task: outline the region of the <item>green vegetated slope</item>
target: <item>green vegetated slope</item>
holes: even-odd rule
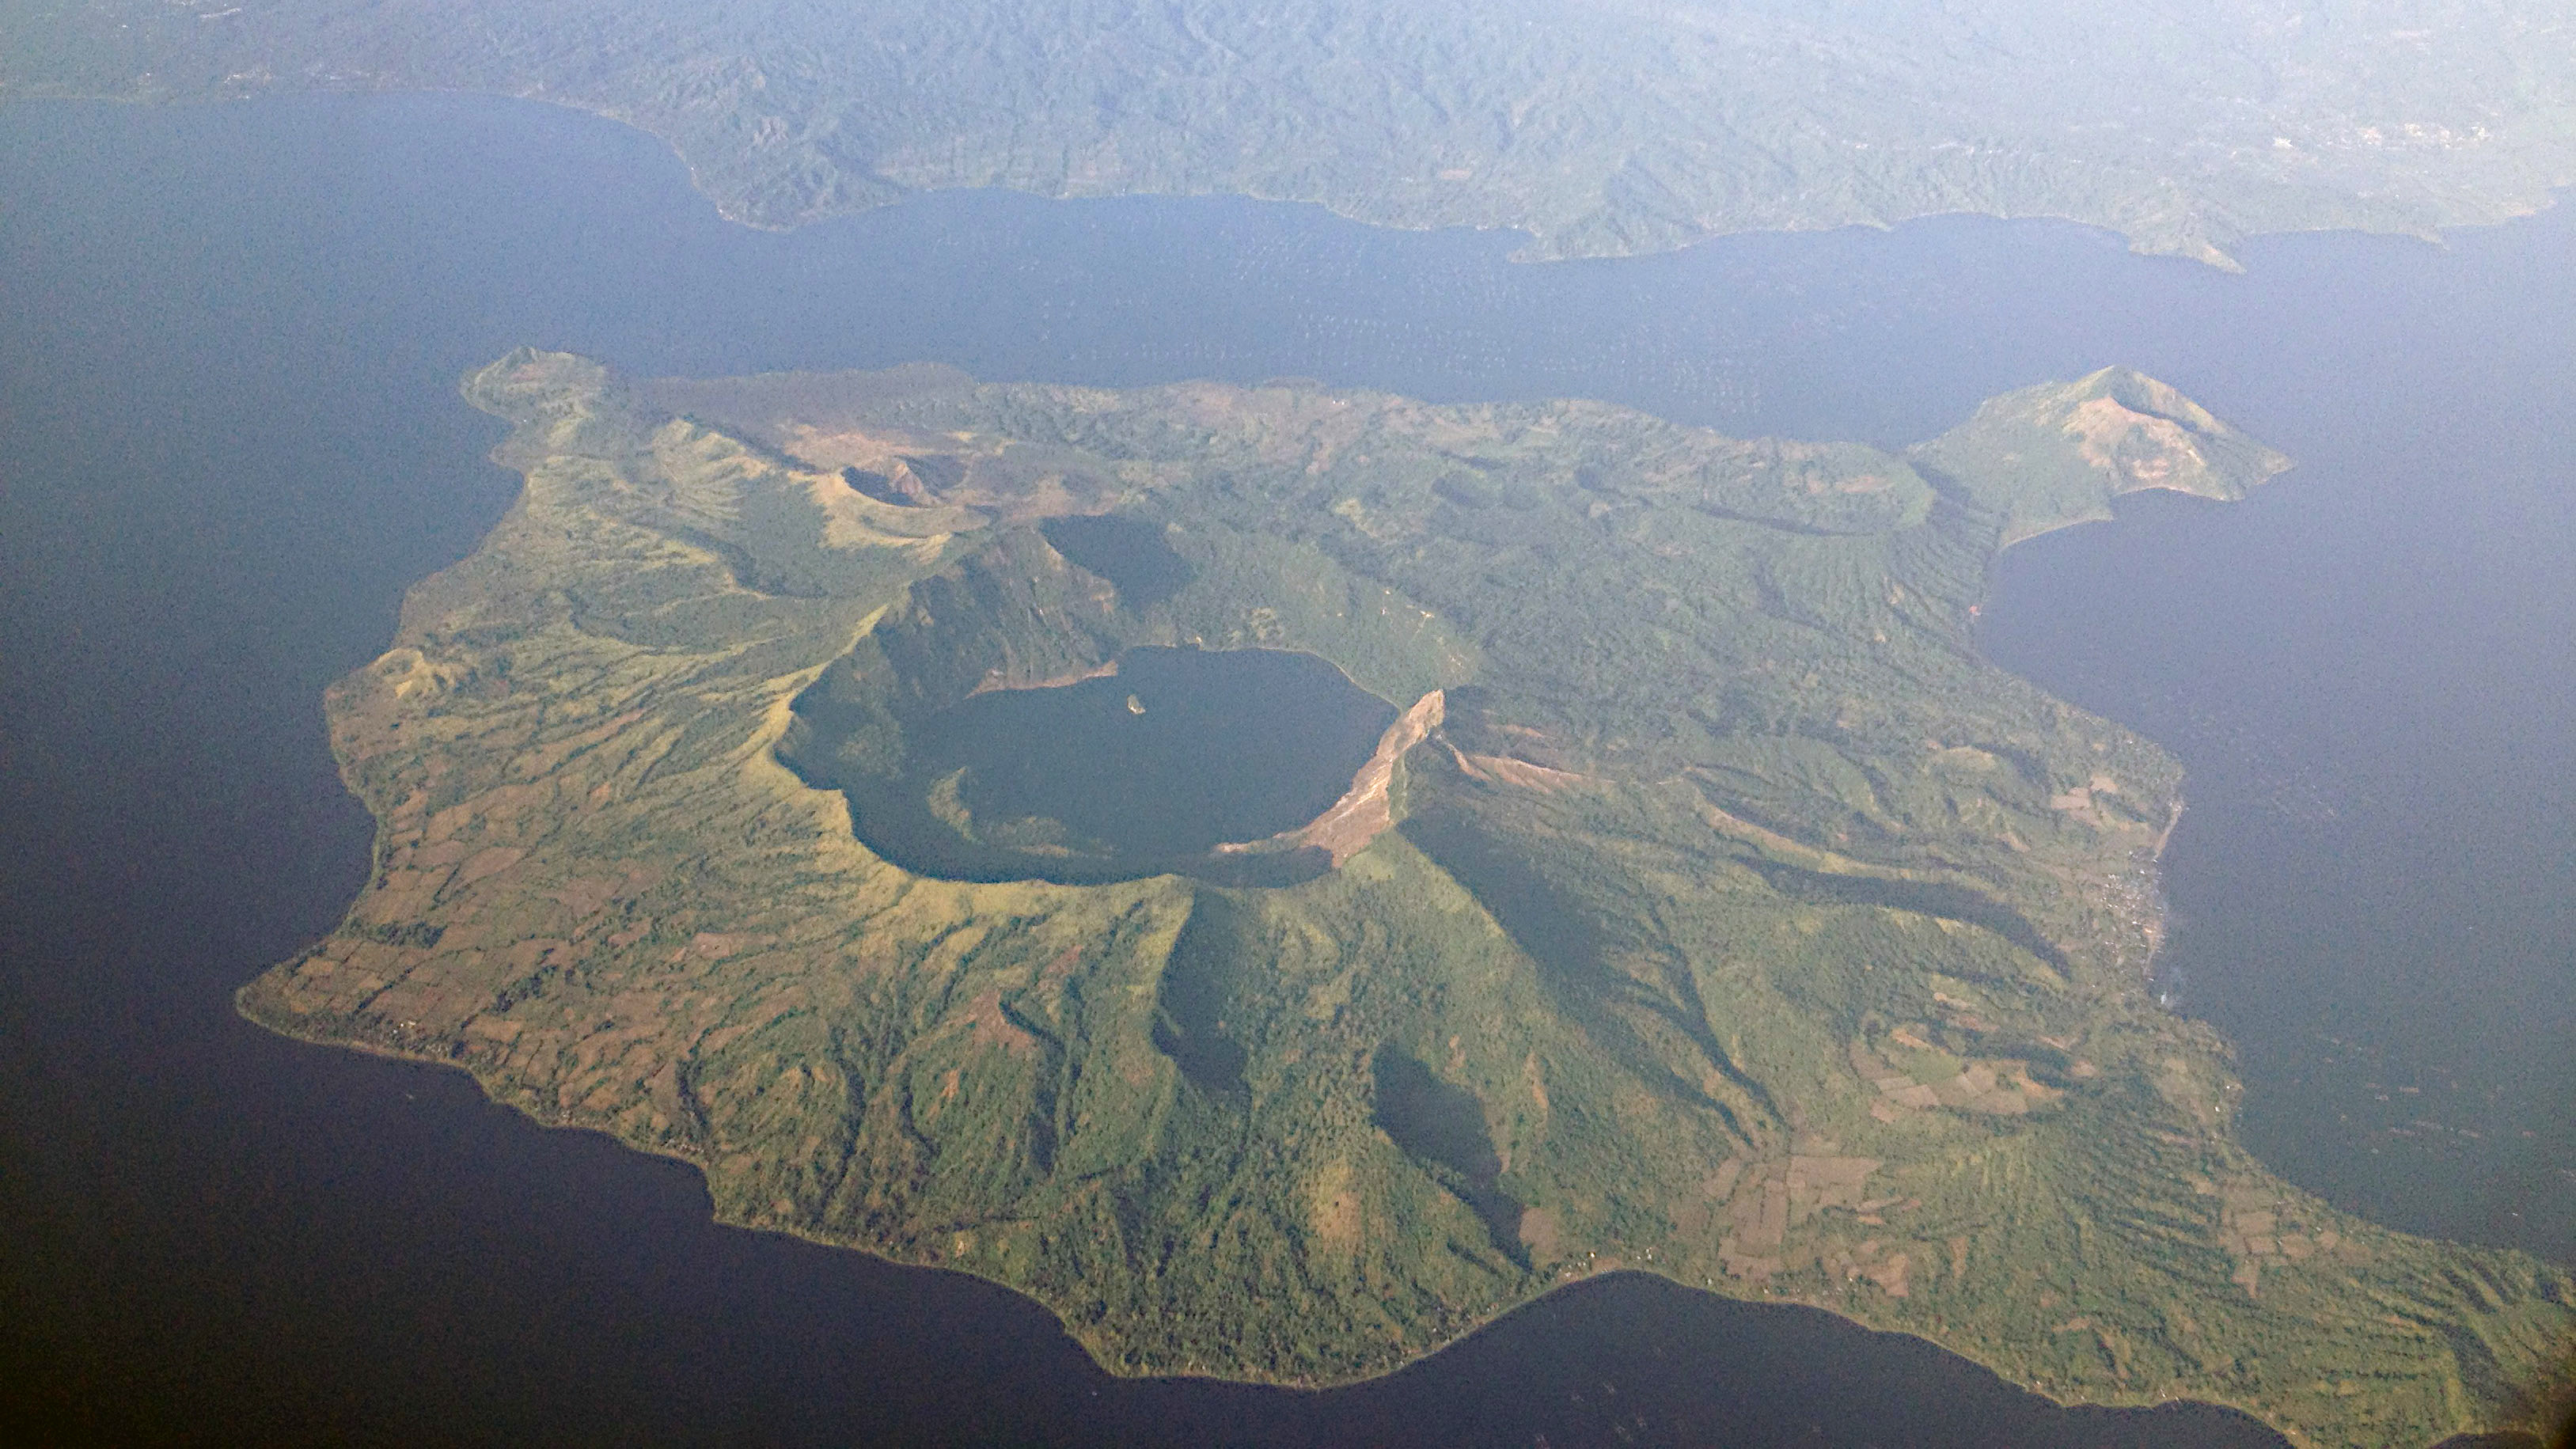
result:
[[[468,397],[516,425],[499,456],[528,476],[523,498],[473,556],[411,592],[396,648],[330,692],[333,745],[380,827],[376,873],[338,933],[244,989],[243,1010],[280,1031],[457,1063],[505,1103],[699,1163],[723,1218],[982,1274],[1040,1299],[1114,1369],[1322,1384],[1386,1371],[1571,1278],[1624,1266],[1736,1296],[1806,1302],[1931,1339],[2066,1400],[2241,1404],[2309,1444],[2415,1444],[2525,1415],[2518,1392],[2576,1337],[2576,1286],[2529,1257],[2409,1238],[2352,1218],[2272,1177],[2235,1144],[2226,1046],[2148,1000],[2141,975],[2160,928],[2152,859],[2179,806],[2172,758],[1979,659],[1967,623],[1999,546],[2146,483],[2230,497],[2284,463],[2155,382],[2121,370],[2010,395],[1908,458],[1859,446],[1736,441],[1592,402],[1453,407],[1305,388],[984,386],[948,370],[627,386],[576,357],[519,352],[469,379]],[[1170,875],[1078,885],[929,879],[863,847],[837,783],[900,780],[920,722],[974,690],[1083,677],[1141,644],[1309,649],[1406,712],[1379,827],[1297,884],[1247,888]],[[1047,516],[1107,510],[1156,530],[1188,568],[1140,604],[1048,544]]]
[[[773,225],[874,205],[922,188],[998,185],[1053,195],[1228,192],[1315,202],[1375,223],[1526,228],[1543,257],[1649,252],[1725,231],[1887,222],[1941,212],[2064,216],[2121,230],[2146,248],[2215,260],[2247,233],[2331,227],[2412,232],[2521,214],[2576,177],[2576,30],[2555,0],[2345,0],[2321,6],[2218,0],[2061,5],[2050,0],[1896,0],[1881,4],[1595,0],[1192,0],[1163,6],[1024,0],[915,5],[808,0],[632,5],[606,0],[37,0],[0,9],[0,93],[208,97],[305,87],[467,89],[561,101],[665,136],[729,215]]]

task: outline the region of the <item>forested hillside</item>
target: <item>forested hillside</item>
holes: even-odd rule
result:
[[[1541,258],[1659,251],[1725,231],[1879,224],[1946,211],[2070,218],[2122,231],[2143,248],[2219,261],[2249,233],[2334,227],[2414,233],[2528,212],[2576,176],[2576,23],[2564,5],[2508,0],[2054,4],[2047,0],[1635,4],[1627,0],[1175,0],[968,0],[934,5],[826,0],[545,0],[35,0],[0,8],[0,94],[193,99],[292,89],[458,89],[546,99],[630,122],[669,140],[728,215],[771,226],[877,205],[925,187],[1006,186],[1053,196],[1227,192],[1315,202],[1372,223],[1523,228]]]

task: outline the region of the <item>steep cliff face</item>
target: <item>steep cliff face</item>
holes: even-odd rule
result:
[[[1632,1266],[1722,1293],[1804,1301],[1933,1339],[2069,1401],[2209,1399],[2246,1406],[2309,1443],[2386,1445],[2499,1423],[2576,1325],[2576,1286],[2529,1258],[2408,1239],[2339,1213],[2273,1178],[2234,1144],[2225,1046],[2144,996],[2153,894],[2134,889],[2175,809],[2169,757],[1979,661],[1964,624],[1995,548],[2085,486],[2244,487],[2280,461],[2132,373],[2014,395],[1917,456],[1729,440],[1591,403],[1453,407],[1311,389],[986,387],[946,372],[694,388],[687,420],[579,359],[521,352],[470,379],[467,395],[517,424],[500,456],[528,475],[524,498],[471,558],[413,590],[396,648],[331,691],[334,748],[379,823],[378,870],[338,933],[244,989],[243,1010],[282,1031],[457,1063],[502,1101],[700,1164],[723,1217],[987,1275],[1048,1303],[1107,1365],[1315,1384],[1385,1371],[1574,1276]],[[1315,868],[1273,886],[1158,875],[1073,884],[907,872],[863,845],[844,797],[790,771],[781,754],[898,779],[934,709],[984,689],[1094,673],[1139,644],[1305,651],[1406,712],[1310,839]],[[1182,562],[1128,593],[1051,542],[1049,519],[1107,516]],[[840,469],[907,482],[873,497]]]

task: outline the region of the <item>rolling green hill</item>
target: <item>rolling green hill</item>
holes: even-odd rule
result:
[[[1985,664],[1966,627],[1998,548],[2139,485],[2233,496],[2286,464],[2156,382],[2121,370],[2007,396],[1907,458],[1856,445],[1736,441],[1596,403],[1447,406],[1302,388],[985,386],[947,369],[629,385],[576,357],[520,351],[468,379],[468,398],[516,425],[500,453],[527,489],[474,556],[412,590],[395,649],[332,688],[328,718],[346,779],[380,821],[375,874],[338,933],[244,988],[243,1011],[289,1034],[457,1064],[505,1103],[699,1164],[722,1218],[985,1275],[1043,1301],[1111,1368],[1319,1384],[1384,1372],[1567,1280],[1624,1266],[1739,1297],[1805,1302],[1936,1341],[2067,1401],[2236,1403],[2313,1445],[2417,1444],[2527,1416],[2521,1392],[2576,1335],[2576,1283],[2526,1256],[2407,1238],[2340,1213],[2274,1178],[2235,1144],[2226,1046],[2148,1000],[2142,971],[2162,929],[2152,860],[2178,809],[2178,767],[2154,745]],[[1293,840],[1311,868],[1272,886],[1166,874],[1068,884],[911,875],[863,846],[847,802],[936,789],[908,769],[937,710],[978,690],[1083,678],[1142,644],[1309,650],[1404,713],[1341,805]],[[1049,543],[1048,519],[1114,513],[1187,564],[1124,591]]]
[[[2331,5],[2146,0],[1877,0],[1861,3],[1580,0],[1190,0],[1155,6],[1076,0],[961,0],[947,4],[566,0],[27,0],[0,9],[0,94],[206,98],[291,89],[457,89],[546,99],[616,118],[667,138],[727,215],[769,226],[872,206],[924,188],[1000,185],[1054,196],[1222,192],[1317,202],[1372,223],[1524,228],[1542,257],[1653,252],[1726,231],[1878,224],[1945,212],[2062,216],[2119,230],[2144,248],[2219,261],[2246,234],[2327,227],[2414,233],[2528,212],[2576,176],[2576,51],[2565,6],[2533,0],[2339,0]]]

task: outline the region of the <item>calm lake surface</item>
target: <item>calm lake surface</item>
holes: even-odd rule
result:
[[[909,767],[894,789],[850,791],[857,836],[887,858],[919,873],[966,879],[1119,880],[1175,871],[1264,884],[1268,879],[1213,867],[1271,857],[1209,857],[1221,842],[1254,843],[1313,821],[1343,795],[1398,712],[1316,655],[1282,650],[1139,647],[1118,655],[1115,674],[1051,687],[996,690],[970,696],[906,729]],[[935,812],[964,810],[973,842]],[[1288,879],[1312,878],[1324,865],[1305,861]],[[808,774],[813,784],[847,783]]]
[[[234,1019],[229,992],[334,923],[368,868],[369,823],[333,775],[319,691],[384,646],[404,587],[467,551],[515,490],[483,457],[499,429],[455,400],[457,375],[520,342],[582,350],[637,375],[950,362],[982,376],[1105,384],[1295,375],[1446,400],[1595,395],[1735,432],[1913,441],[2004,389],[2120,361],[2162,376],[2301,462],[2238,508],[2146,498],[2119,523],[2052,534],[2006,557],[1983,639],[2000,662],[2168,744],[2189,766],[2192,805],[2167,860],[2176,923],[2161,985],[2239,1043],[2251,1145],[2296,1181],[2383,1222],[2576,1257],[2576,538],[2576,219],[2567,210],[2430,245],[2332,234],[2250,244],[2245,275],[2127,254],[2117,239],[2066,225],[1946,220],[1891,231],[1728,239],[1667,258],[1519,267],[1505,235],[1376,233],[1305,208],[1216,199],[1062,203],[963,193],[780,235],[722,223],[650,138],[538,105],[434,97],[279,101],[213,109],[0,106],[0,1143],[0,1414],[96,1441],[1368,1443],[2082,1445],[2279,1443],[2238,1416],[2190,1407],[2127,1415],[2059,1411],[1935,1350],[1803,1311],[1730,1304],[1636,1277],[1584,1284],[1392,1379],[1324,1395],[1106,1378],[1035,1307],[988,1285],[712,1225],[694,1173],[494,1108],[457,1074],[292,1045]]]
[[[1052,689],[996,691],[968,699],[924,726],[935,768],[952,764],[970,771],[959,794],[979,819],[1033,816],[1059,820],[1076,836],[1096,840],[1123,857],[1170,858],[1205,851],[1224,841],[1252,842],[1307,823],[1341,797],[1396,713],[1392,706],[1349,683],[1334,666],[1311,654],[1259,649],[1218,651],[1148,647],[1121,654],[1117,675]]]

